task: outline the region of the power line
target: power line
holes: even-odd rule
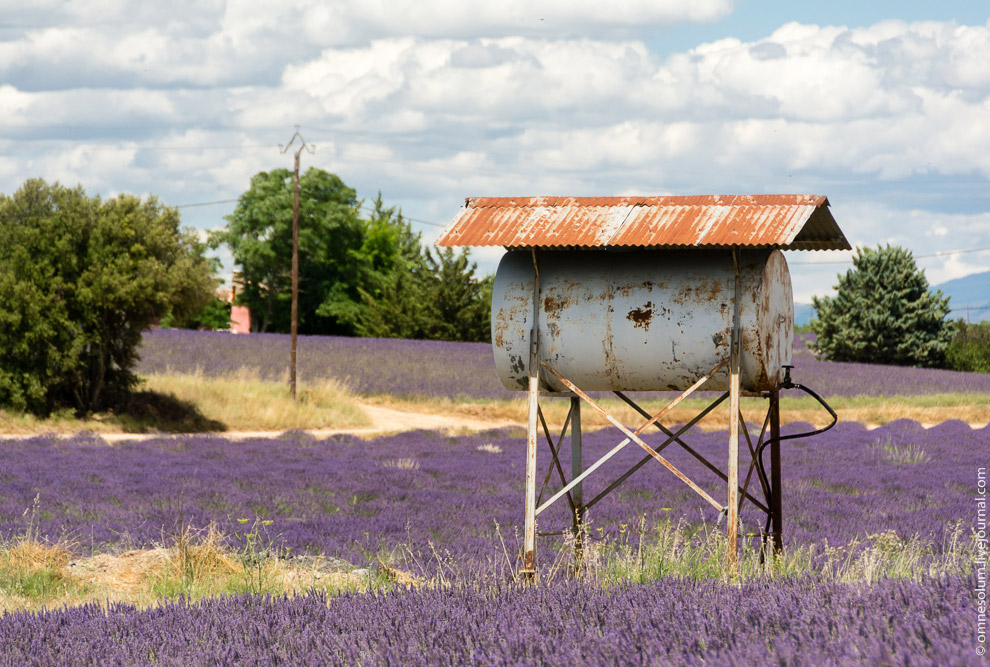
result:
[[[206,202],[192,203],[177,205],[173,207],[179,209],[185,208],[199,207],[224,204],[231,203],[235,203],[239,201],[238,199],[225,199]],[[445,228],[447,225],[431,221],[410,217],[400,213],[403,220],[409,221],[441,228]],[[373,212],[374,209],[366,205],[361,205],[356,208],[366,212]]]
[[[963,254],[990,251],[990,247],[984,248],[944,251],[930,254],[918,255],[914,256],[914,259],[921,259]],[[788,262],[789,265],[824,265],[849,264],[853,262],[852,258],[847,260],[839,260],[816,262]]]
[[[238,201],[238,199],[227,199],[225,200],[220,200],[205,202],[187,204],[177,205],[173,207],[179,209],[183,208],[198,207],[222,204],[229,203],[233,203]]]

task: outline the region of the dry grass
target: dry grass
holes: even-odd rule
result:
[[[509,423],[524,426],[528,418],[524,392],[509,400],[454,401],[450,399],[406,400],[384,395],[360,399],[333,380],[300,384],[298,403],[291,400],[286,382],[263,381],[248,371],[227,377],[213,378],[195,374],[165,374],[148,376],[144,381],[145,395],[137,414],[99,415],[79,420],[65,412],[43,419],[0,411],[0,433],[17,434],[95,432],[114,433],[222,431],[281,432],[293,429],[358,429],[373,426],[374,418],[365,412],[363,405],[393,410],[411,415],[459,418],[475,430]],[[990,422],[990,394],[937,394],[913,396],[864,396],[828,399],[842,420],[878,426],[898,419],[912,419],[928,425],[955,419],[982,426]],[[781,406],[783,422],[804,421],[823,427],[829,416],[810,398],[784,396]],[[685,424],[709,403],[707,399],[688,398],[663,418],[664,425]],[[615,397],[604,397],[599,403],[626,425],[638,426],[644,419]],[[743,417],[755,429],[763,422],[767,401],[760,398],[743,398]],[[541,402],[548,422],[558,428],[566,417],[568,401],[553,399]],[[703,429],[725,429],[728,424],[728,410],[722,405],[698,424]],[[607,420],[585,404],[582,414],[583,427],[590,430],[608,426]],[[654,415],[666,401],[653,399],[642,402],[642,407]],[[441,428],[428,419],[411,419],[410,428]],[[387,419],[393,427],[401,421],[394,413]]]
[[[232,376],[216,378],[195,374],[152,375],[144,378],[142,394],[131,409],[120,414],[101,414],[82,419],[74,417],[70,411],[59,412],[45,419],[0,410],[0,433],[15,434],[48,433],[73,433],[84,430],[100,433],[132,432],[241,431],[283,431],[291,429],[354,428],[370,425],[370,420],[353,395],[339,382],[331,380],[299,384],[297,402],[292,401],[287,382],[262,381],[252,372],[240,372]]]
[[[116,554],[99,554],[87,557],[74,557],[65,544],[48,545],[26,538],[0,549],[0,611],[35,610],[57,606],[75,606],[90,603],[105,604],[123,602],[145,607],[183,595],[193,600],[220,594],[245,592],[295,595],[316,588],[332,594],[404,583],[387,570],[372,578],[367,572],[341,570],[338,564],[321,557],[302,559],[281,558],[279,554],[233,551],[224,546],[223,536],[212,527],[205,531],[184,530],[171,545]]]
[[[239,430],[280,431],[291,429],[342,428],[367,426],[370,422],[351,393],[340,383],[331,379],[302,383],[298,387],[298,401],[293,402],[286,382],[262,381],[254,373],[242,371],[233,376],[224,378],[211,378],[196,374],[154,375],[145,378],[145,385],[153,391],[173,395],[182,400],[191,402],[207,417]]]
[[[933,396],[865,396],[828,399],[842,421],[853,421],[873,425],[880,425],[899,419],[913,419],[926,425],[957,419],[976,425],[986,425],[990,419],[990,394],[942,394]],[[527,420],[527,406],[523,393],[519,399],[469,402],[456,402],[446,399],[406,401],[386,396],[373,397],[370,401],[389,409],[430,414],[444,414],[496,421],[510,421],[524,427]],[[828,423],[829,417],[812,399],[783,397],[781,403],[781,418],[784,423],[799,421],[811,423],[819,427]],[[710,401],[704,399],[689,398],[665,415],[660,421],[668,426],[686,423],[696,416]],[[617,398],[607,397],[596,401],[624,424],[637,427],[645,419]],[[759,398],[743,398],[742,415],[751,428],[759,428],[765,416],[767,400]],[[568,400],[544,399],[541,404],[549,425],[562,425],[567,416]],[[707,430],[728,428],[729,414],[724,403],[700,422],[699,426]],[[582,407],[582,426],[588,430],[608,427],[610,422],[585,403]],[[654,415],[667,404],[661,400],[646,400],[640,406]]]

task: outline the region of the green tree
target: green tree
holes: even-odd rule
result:
[[[380,191],[372,203],[372,211],[366,223],[366,237],[361,254],[368,264],[365,283],[360,290],[362,301],[361,307],[354,311],[356,333],[361,336],[376,337],[427,338],[435,315],[428,299],[429,276],[425,263],[420,234],[414,232],[397,207],[385,207]]]
[[[430,300],[436,313],[432,338],[461,341],[490,341],[490,308],[493,277],[479,279],[475,274],[478,265],[470,261],[469,252],[466,248],[457,254],[449,247],[427,256],[427,264],[432,277],[430,288]]]
[[[106,200],[87,196],[81,187],[69,188],[32,178],[11,197],[0,194],[0,299],[5,306],[0,313],[0,405],[44,415],[63,406],[75,408],[78,414],[103,409],[124,398],[137,381],[132,371],[143,329],[169,311],[182,314],[202,308],[217,285],[202,246],[192,232],[180,230],[178,212],[150,197],[143,201],[129,194]]]
[[[859,249],[853,259],[854,267],[840,276],[835,297],[812,298],[816,314],[810,326],[817,335],[816,352],[829,360],[930,367],[944,366],[948,345],[954,334],[953,323],[946,320],[949,310],[949,298],[943,296],[940,290],[931,291],[923,271],[919,270],[910,251],[896,246],[876,247]]]
[[[230,326],[231,305],[217,296],[212,296],[200,310],[180,318],[170,311],[160,322],[161,328],[193,329],[215,331],[222,330],[228,330]]]
[[[956,324],[956,333],[948,347],[947,356],[947,366],[953,369],[963,371],[990,373],[990,322],[967,323],[960,318]]]
[[[403,255],[391,273],[379,276],[375,295],[364,291],[365,305],[358,326],[359,335],[382,337],[420,338],[463,341],[490,341],[490,305],[493,280],[491,276],[480,279],[475,276],[477,265],[470,262],[468,250],[457,253],[448,248],[434,254],[426,250],[417,261]]]
[[[358,201],[354,190],[346,186],[337,176],[317,168],[309,168],[300,178],[299,249],[300,264],[299,293],[299,333],[353,335],[355,321],[362,302],[359,289],[367,273],[367,261],[362,251],[367,231],[357,214]],[[290,327],[293,190],[293,173],[286,168],[256,174],[251,180],[250,188],[240,196],[235,212],[226,218],[229,227],[211,236],[211,245],[225,244],[230,248],[244,287],[238,297],[238,303],[249,306],[254,331],[288,332]]]

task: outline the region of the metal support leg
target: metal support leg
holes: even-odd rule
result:
[[[539,303],[539,269],[535,249],[533,255],[534,271],[533,306],[530,336],[530,350],[528,374],[528,415],[526,469],[526,483],[524,529],[523,566],[520,574],[529,579],[535,578],[536,568],[536,519],[537,455],[539,400],[539,325],[538,321]]]
[[[780,449],[780,414],[779,391],[775,390],[770,393],[769,400],[770,433],[771,477],[770,481],[771,495],[771,511],[773,542],[773,550],[775,554],[781,554],[783,549],[782,530],[782,483]]]
[[[570,398],[571,424],[571,465],[572,479],[578,479],[583,472],[582,448],[581,399],[576,396]],[[574,565],[575,571],[580,571],[583,563],[583,525],[584,515],[582,485],[580,481],[571,491],[574,504],[573,526],[574,530]]]
[[[738,520],[739,512],[738,493],[739,470],[738,472],[740,376],[740,281],[737,252],[734,248],[733,257],[735,268],[735,287],[732,330],[730,345],[729,383],[730,399],[730,411],[727,476],[728,493],[727,504],[728,519],[727,524],[727,566],[730,576],[738,575]]]

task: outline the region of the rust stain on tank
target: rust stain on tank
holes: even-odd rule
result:
[[[505,337],[508,332],[509,321],[501,311],[495,320],[494,333],[493,338],[497,347],[504,347],[505,343]]]
[[[562,297],[556,297],[553,295],[547,295],[544,299],[544,313],[549,316],[556,316],[565,308],[570,305],[571,301],[570,299]]]
[[[633,322],[634,327],[642,328],[648,330],[653,316],[653,303],[649,301],[641,307],[632,310],[626,315],[627,319]]]

